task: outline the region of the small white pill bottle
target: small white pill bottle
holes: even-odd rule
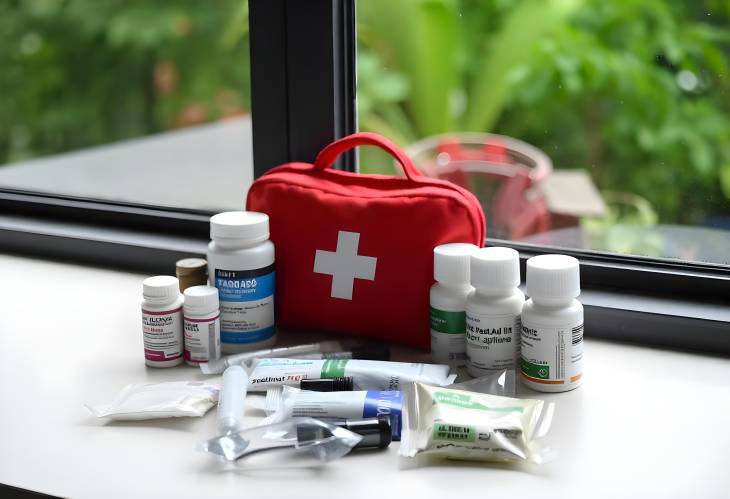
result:
[[[180,292],[178,279],[171,276],[154,276],[143,280],[143,300],[141,306],[142,312],[143,338],[145,362],[148,366],[157,367],[171,367],[180,364],[183,360],[183,318],[182,314],[183,296]]]
[[[481,248],[471,256],[471,281],[476,291],[467,299],[466,312],[466,337],[467,369],[470,375],[477,377],[507,369],[516,369],[519,360],[520,344],[520,316],[525,299],[518,287],[520,283],[519,254],[516,250],[504,247]]]
[[[220,317],[218,291],[215,287],[204,285],[199,285],[186,288],[184,292],[184,305],[183,309],[184,323],[184,359],[189,365],[196,366],[203,362],[214,360],[220,357]]]
[[[434,248],[434,278],[436,282],[430,289],[430,321],[431,351],[433,362],[440,364],[445,364],[455,367],[463,366],[465,362],[465,308],[467,296],[473,291],[473,287],[469,284],[469,260],[472,253],[478,249],[476,245],[464,243],[451,243],[438,246]]]
[[[524,305],[522,317],[521,378],[524,385],[535,390],[545,392],[559,392],[571,390],[581,385],[583,370],[583,305],[574,298],[580,295],[580,284],[579,263],[577,259],[564,255],[541,255],[529,259],[526,264],[526,291],[530,298]]]
[[[207,257],[211,284],[218,289],[220,305],[220,322],[221,350],[225,353],[235,353],[272,347],[275,341],[275,312],[274,307],[275,275],[274,268],[275,256],[274,245],[269,239],[269,215],[257,212],[235,211],[221,213],[211,217],[210,224],[211,241],[208,247]]]

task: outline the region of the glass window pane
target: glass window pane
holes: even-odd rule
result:
[[[215,210],[240,207],[252,175],[249,80],[248,15],[247,0],[218,0],[214,2],[170,2],[166,0],[114,1],[74,0],[40,0],[24,2],[0,1],[0,125],[0,187],[169,206]]]
[[[725,2],[710,0],[661,1],[627,0],[622,2],[549,0],[362,0],[357,4],[359,128],[386,134],[407,148],[424,173],[464,185],[478,195],[487,215],[489,237],[549,245],[728,265],[730,238],[730,9]],[[391,171],[391,163],[378,152],[362,151],[360,165],[363,172]]]

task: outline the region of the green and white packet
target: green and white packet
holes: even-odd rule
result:
[[[406,383],[422,382],[440,386],[452,384],[456,376],[449,374],[450,367],[446,365],[348,359],[295,359],[271,358],[269,359],[260,359],[255,365],[250,373],[249,391],[263,391],[283,385],[298,387],[302,379],[331,378],[349,376],[353,378],[353,387],[354,391],[367,390],[398,391]]]
[[[542,463],[552,456],[552,451],[543,440],[550,427],[555,404],[531,399],[519,399],[414,383],[403,388],[405,402],[400,455],[408,457],[425,454],[451,459],[502,462],[523,462]]]

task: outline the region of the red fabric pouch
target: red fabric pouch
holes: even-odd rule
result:
[[[276,247],[276,301],[278,326],[283,328],[316,329],[367,337],[428,349],[430,345],[429,307],[429,289],[433,282],[433,248],[441,243],[466,242],[482,246],[485,238],[485,218],[478,200],[468,191],[449,182],[425,177],[418,171],[404,152],[388,139],[372,133],[357,133],[334,142],[321,151],[313,164],[291,162],[272,169],[253,183],[248,193],[246,209],[269,214],[271,239]],[[340,154],[363,144],[380,147],[394,157],[402,167],[405,177],[357,174],[329,168]]]

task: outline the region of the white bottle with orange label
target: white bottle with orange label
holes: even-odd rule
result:
[[[571,390],[579,386],[583,375],[583,306],[576,298],[580,293],[579,263],[577,259],[564,255],[541,255],[528,259],[526,266],[526,291],[530,298],[523,307],[521,319],[521,376],[523,383],[530,388],[544,392],[559,392]]]

